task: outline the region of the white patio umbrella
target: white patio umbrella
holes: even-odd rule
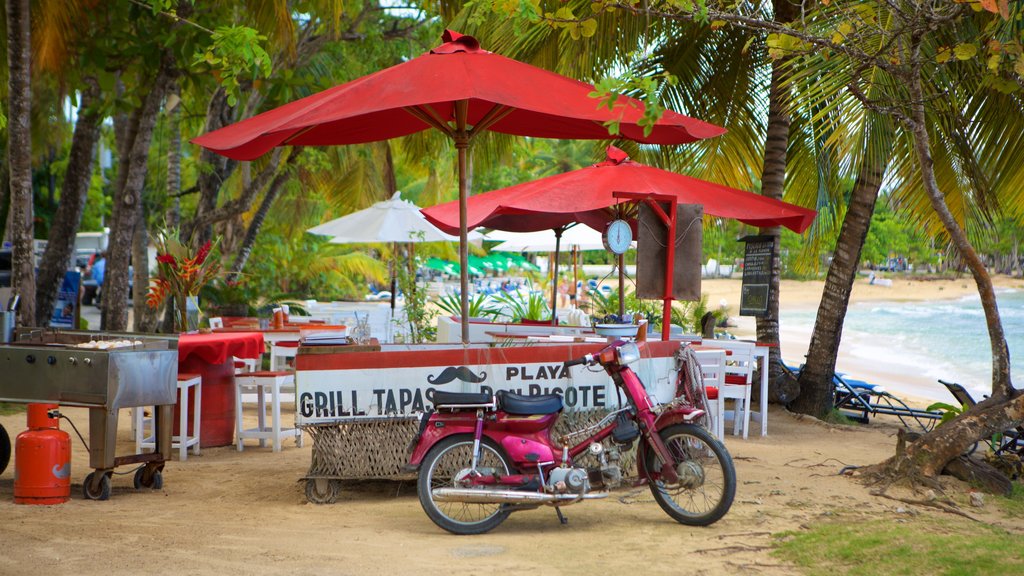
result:
[[[449,242],[457,242],[459,237],[446,234],[427,221],[416,204],[402,199],[400,190],[388,200],[377,203],[367,208],[308,229],[310,233],[319,235],[332,236],[331,243],[392,243],[444,241]]]
[[[459,242],[459,237],[446,234],[425,219],[417,205],[401,198],[401,192],[397,191],[389,200],[379,202],[367,208],[310,228],[307,232],[318,235],[332,236],[330,243],[340,244],[357,243],[383,243],[450,242]],[[391,285],[391,307],[394,311],[396,295],[395,277],[392,272]],[[483,237],[478,233],[470,233],[467,239],[478,240]]]

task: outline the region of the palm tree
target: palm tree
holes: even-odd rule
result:
[[[12,286],[15,292],[21,295],[21,306],[19,312],[19,321],[26,326],[35,325],[35,273],[33,199],[31,164],[31,134],[30,13],[28,0],[7,0],[6,7],[7,20],[8,104],[8,162],[10,166],[11,237],[13,241],[13,271]]]

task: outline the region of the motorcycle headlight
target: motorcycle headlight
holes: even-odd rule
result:
[[[618,361],[621,366],[626,366],[639,360],[641,356],[638,346],[634,343],[630,342],[622,345],[616,351]]]

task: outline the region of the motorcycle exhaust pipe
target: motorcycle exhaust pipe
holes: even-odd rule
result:
[[[457,502],[487,504],[514,504],[537,505],[552,505],[560,503],[567,503],[584,499],[606,498],[607,493],[589,493],[584,495],[574,494],[550,494],[535,492],[526,492],[507,490],[499,490],[464,488],[439,488],[432,490],[432,497],[437,502]]]

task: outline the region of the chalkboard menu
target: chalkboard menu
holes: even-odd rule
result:
[[[774,242],[774,236],[747,236],[740,240],[746,242],[741,292],[740,316],[765,316],[767,313],[771,287],[772,261]]]

